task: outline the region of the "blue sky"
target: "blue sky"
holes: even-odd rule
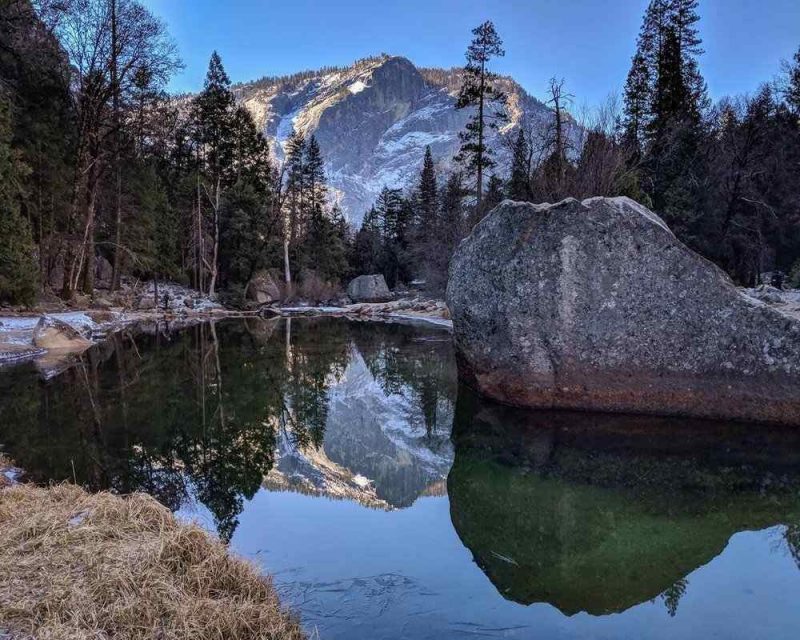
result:
[[[596,105],[623,86],[646,0],[376,0],[142,0],[169,25],[186,67],[169,86],[172,91],[194,91],[201,87],[211,50],[218,49],[231,79],[241,81],[329,65],[343,65],[361,57],[382,52],[406,56],[419,66],[461,66],[472,28],[487,18],[493,20],[505,44],[506,57],[497,62],[495,70],[512,75],[533,95],[542,96],[550,76],[564,77],[577,105]],[[790,58],[800,44],[800,0],[701,0],[701,32],[706,52],[700,61],[712,98],[749,91],[778,72],[780,60]]]

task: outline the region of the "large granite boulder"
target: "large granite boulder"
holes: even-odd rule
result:
[[[374,275],[362,275],[355,278],[348,284],[347,293],[349,298],[356,302],[385,302],[392,299],[392,295],[388,287],[382,274]]]
[[[489,397],[514,405],[695,416],[800,424],[800,321],[739,292],[725,273],[678,241],[658,216],[629,198],[594,198],[579,202],[571,198],[556,204],[535,205],[505,201],[489,214],[458,247],[451,264],[447,298],[452,318],[460,374],[470,385]]]

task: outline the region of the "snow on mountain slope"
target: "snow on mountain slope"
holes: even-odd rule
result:
[[[328,178],[348,217],[357,224],[384,186],[404,188],[417,179],[425,148],[429,144],[436,161],[447,166],[459,147],[458,135],[471,115],[469,110],[456,110],[454,106],[458,71],[419,70],[407,58],[384,55],[359,61],[347,68],[306,72],[285,78],[269,78],[238,85],[234,89],[238,99],[245,105],[267,137],[278,161],[283,159],[286,141],[293,130],[315,135],[325,158]],[[504,78],[498,82],[507,96],[505,109],[510,121],[492,137],[513,135],[524,117],[543,130],[549,121],[550,110],[510,79]],[[505,174],[510,155],[496,138],[490,142],[498,152],[498,173]]]

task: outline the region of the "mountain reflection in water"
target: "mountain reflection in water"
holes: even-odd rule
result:
[[[794,638],[800,617],[800,430],[658,418],[519,410],[488,403],[458,385],[450,335],[439,327],[367,323],[331,318],[251,319],[209,323],[174,331],[151,324],[92,348],[71,369],[45,381],[32,364],[0,371],[0,447],[37,483],[76,481],[94,490],[146,491],[180,514],[199,518],[237,550],[264,565],[289,603],[298,608],[307,627],[327,638],[392,638],[529,637]]]
[[[800,434],[796,429],[760,427],[648,417],[558,412],[522,412],[482,402],[467,391],[460,392],[455,432],[456,458],[447,482],[453,525],[477,562],[502,595],[519,603],[547,602],[569,615],[582,611],[597,615],[619,612],[661,595],[673,615],[689,573],[718,556],[734,533],[787,524],[784,536],[788,551],[800,564]]]
[[[375,326],[339,319],[252,319],[202,324],[171,334],[164,325],[147,325],[145,333],[123,333],[89,351],[78,364],[52,380],[42,381],[32,364],[0,373],[0,443],[34,482],[73,480],[93,490],[110,489],[122,493],[145,490],[174,511],[194,499],[211,511],[220,537],[230,539],[244,504],[263,486],[352,499],[381,508],[408,506],[427,486],[445,478],[453,456],[449,438],[456,385],[448,333],[398,324]]]

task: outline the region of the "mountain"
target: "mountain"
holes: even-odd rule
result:
[[[265,78],[233,87],[237,98],[252,114],[257,124],[265,133],[278,160],[283,158],[285,144],[293,129],[316,136],[325,159],[328,179],[349,219],[358,224],[384,186],[405,187],[417,178],[426,146],[430,144],[435,160],[447,166],[459,147],[458,133],[463,129],[470,115],[470,109],[456,110],[454,106],[459,84],[459,70],[418,68],[404,57],[382,55],[358,61],[346,68],[328,68],[282,77]],[[512,79],[504,77],[497,82],[506,94],[507,124],[493,134],[491,143],[498,152],[498,173],[505,175],[510,153],[495,138],[512,134],[523,119],[529,119],[535,129],[544,131],[552,115],[548,107],[528,94]]]

